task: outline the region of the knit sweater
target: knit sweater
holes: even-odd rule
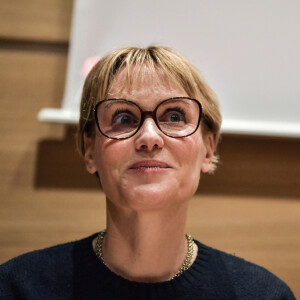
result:
[[[190,268],[178,277],[166,282],[154,283],[140,283],[127,280],[110,271],[96,256],[92,247],[92,241],[97,235],[93,235],[85,239],[56,246],[42,250],[35,251],[15,258],[0,266],[0,299],[32,299],[101,299],[105,300],[120,299],[156,300],[179,299],[185,300],[202,299],[273,299],[296,299],[287,285],[271,273],[265,269],[242,259],[204,245],[197,241],[198,253],[195,261]]]

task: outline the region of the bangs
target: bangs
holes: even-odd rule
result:
[[[109,85],[105,97],[109,93],[109,89],[115,77],[119,74],[124,71],[124,78],[120,88],[120,92],[125,88],[129,89],[134,85],[140,83],[145,73],[149,76],[153,78],[153,81],[161,81],[162,78],[166,78],[177,85],[184,89],[189,96],[195,97],[197,93],[196,84],[189,64],[185,64],[182,58],[177,56],[177,53],[161,51],[165,49],[158,49],[155,47],[151,47],[144,49],[139,49],[133,48],[127,51],[123,55],[118,52],[117,57],[111,57],[111,62],[109,76]],[[114,56],[114,51],[111,55]]]

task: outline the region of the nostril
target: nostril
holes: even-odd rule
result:
[[[137,148],[138,151],[144,151],[149,152],[157,150],[161,148],[158,144],[141,144],[143,145],[139,145]]]

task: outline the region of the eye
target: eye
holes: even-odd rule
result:
[[[113,114],[112,119],[112,125],[133,125],[138,124],[138,121],[131,111],[127,110],[118,110]]]
[[[174,108],[168,108],[159,119],[161,123],[162,122],[167,122],[174,123],[185,122],[185,112],[182,108],[178,107]]]
[[[180,122],[181,120],[181,115],[180,115],[177,113],[173,113],[169,115],[169,121],[172,122]]]
[[[132,120],[130,116],[122,115],[124,116],[120,116],[114,120],[115,123],[122,124],[130,124]]]

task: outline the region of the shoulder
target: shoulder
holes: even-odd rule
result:
[[[8,261],[0,266],[0,275],[3,276],[3,274],[15,271],[28,274],[28,272],[36,271],[36,269],[46,268],[50,266],[53,267],[61,262],[61,260],[69,259],[72,249],[75,242],[71,242],[69,243],[63,244],[39,250],[36,250],[16,257]]]
[[[48,248],[27,253],[12,259],[0,266],[0,298],[6,295],[6,299],[15,299],[16,295],[28,295],[33,296],[32,292],[36,291],[40,296],[46,286],[55,286],[56,289],[60,289],[65,291],[72,278],[73,268],[73,252],[77,245],[82,243],[92,238],[90,237],[80,241],[71,242],[54,246]]]
[[[282,280],[266,269],[244,259],[204,245],[199,243],[200,247],[204,247],[210,254],[212,265],[214,265],[224,274],[225,273],[228,280],[230,281],[233,288],[238,299],[296,299],[290,289]]]

